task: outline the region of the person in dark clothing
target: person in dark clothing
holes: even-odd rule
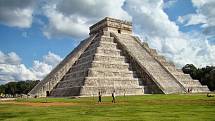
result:
[[[115,103],[115,91],[113,91],[112,96],[112,103]]]
[[[99,92],[98,96],[99,94],[99,98],[98,102],[101,102],[101,98],[102,96],[100,90]]]

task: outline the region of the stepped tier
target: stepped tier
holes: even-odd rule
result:
[[[65,59],[56,66],[48,75],[33,88],[29,93],[32,97],[37,96],[42,97],[47,96],[47,92],[50,92],[58,83],[68,71],[72,66],[73,65],[74,65],[76,61],[87,48],[97,36],[97,34],[95,34],[84,40],[68,55],[67,55]]]
[[[173,63],[167,62],[167,60],[162,56],[158,55],[158,53],[153,49],[149,48],[148,44],[144,42],[145,43],[141,43],[139,39],[130,35],[125,35],[113,33],[111,33],[113,37],[115,37],[118,44],[120,44],[122,49],[123,48],[126,52],[127,50],[128,55],[132,56],[132,59],[136,60],[143,68],[144,69],[150,74],[153,79],[152,80],[159,85],[162,90],[164,93],[168,93],[187,92],[188,88],[195,90],[192,92],[207,92],[209,91],[207,87],[200,84],[199,81],[194,80],[188,75],[183,73],[182,70],[176,69],[176,68]],[[176,88],[172,90],[171,90],[170,86]]]
[[[104,36],[99,36],[93,40],[93,41],[77,60],[75,63],[58,84],[51,92],[51,96],[67,96],[78,95],[82,96],[91,95],[93,93],[97,94],[103,88],[103,95],[109,95],[115,90],[117,95],[122,93],[118,89],[123,90],[129,92],[125,94],[144,94],[144,90],[147,91],[142,84],[142,79],[138,78],[137,74],[131,70],[129,63],[127,61],[126,56],[122,55],[121,50],[117,48],[117,44],[113,42],[114,38],[112,37],[102,35]],[[154,88],[152,84],[152,86],[145,86],[149,88]],[[63,91],[60,95],[59,91]],[[73,91],[69,94],[68,91]]]
[[[144,88],[138,87],[129,87],[129,86],[121,88],[122,87],[105,86],[104,87],[100,86],[82,86],[84,87],[76,86],[78,87],[61,88],[54,89],[53,92],[54,95],[51,96],[58,97],[73,96],[80,96],[78,95],[87,96],[98,96],[98,91],[102,93],[103,96],[108,96],[114,91],[118,93],[115,95],[140,95],[144,93]]]
[[[124,50],[131,55],[133,59],[137,61],[145,70],[146,68],[147,73],[149,73],[153,79],[154,82],[161,88],[164,93],[174,93],[183,92],[186,90],[183,88],[181,88],[181,86],[173,76],[169,73],[166,70],[162,65],[155,60],[153,56],[149,55],[151,54],[143,48],[141,43],[137,42],[133,37],[129,35],[113,34],[113,35]]]
[[[33,88],[29,94],[32,96],[51,96],[55,97],[76,96],[97,96],[99,92],[103,95],[110,95],[115,91],[116,95],[136,95],[160,93],[166,94],[179,93],[186,93],[192,91],[193,93],[204,92],[209,92],[208,87],[201,84],[198,80],[193,80],[188,74],[184,74],[182,70],[176,68],[174,64],[166,60],[164,56],[159,55],[155,49],[150,48],[146,42],[141,42],[138,37],[132,36],[132,27],[130,22],[128,22],[110,18],[106,18],[90,27],[90,37],[81,42],[70,54],[37,85]]]

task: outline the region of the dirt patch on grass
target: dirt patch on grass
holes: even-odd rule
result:
[[[16,100],[18,98],[0,98],[0,101],[7,101]]]
[[[122,101],[114,103],[110,102],[105,102],[97,103],[99,102],[95,103],[95,105],[99,105],[102,106],[100,105],[105,106],[118,105],[128,104],[129,103],[125,101]]]
[[[73,106],[78,105],[78,103],[74,103],[70,102],[69,103],[63,102],[21,102],[10,101],[6,102],[1,102],[0,104],[11,104],[20,105],[29,106],[42,107],[57,106]]]

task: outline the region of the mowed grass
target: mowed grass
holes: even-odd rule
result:
[[[0,121],[31,121],[35,120],[42,121],[62,121],[66,120],[95,121],[118,120],[127,120],[134,121],[138,120],[159,121],[195,121],[215,121],[215,97],[207,97],[205,93],[200,95],[194,94],[196,95],[150,95],[136,96],[116,97],[117,102],[114,105],[111,101],[111,97],[103,97],[103,103],[98,103],[96,97],[84,97],[75,99],[69,98],[54,98],[20,99],[15,100],[17,101],[4,102],[0,102]],[[53,103],[55,105],[49,105]]]

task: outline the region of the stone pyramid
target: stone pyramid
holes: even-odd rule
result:
[[[100,92],[104,95],[110,95],[114,90],[117,95],[137,95],[159,93],[167,94],[176,93],[187,93],[190,89],[194,92],[209,92],[208,87],[201,85],[198,80],[193,80],[189,75],[185,74],[174,66],[174,64],[167,62],[165,58],[157,54],[156,50],[150,48],[144,41],[142,44],[138,37],[132,36],[132,24],[129,22],[107,17],[90,27],[89,37],[81,42],[59,65],[55,68],[37,85],[28,93],[32,96],[37,96],[41,97],[48,96],[58,97],[73,96],[95,96]]]

